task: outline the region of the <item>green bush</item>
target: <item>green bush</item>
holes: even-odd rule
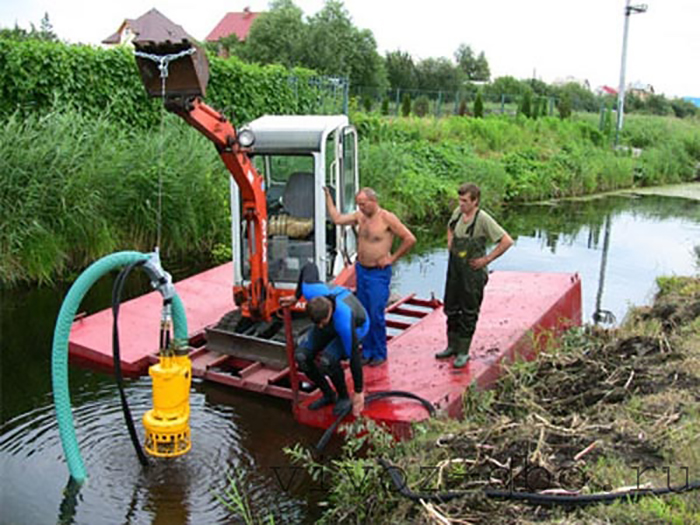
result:
[[[483,118],[484,114],[484,110],[483,99],[481,91],[478,91],[476,97],[474,104],[474,118]]]
[[[518,113],[528,118],[532,117],[533,112],[532,107],[532,93],[531,89],[527,88],[524,92],[522,97],[521,102]]]
[[[0,39],[0,66],[3,72],[0,88],[0,120],[16,113],[23,117],[34,114],[42,115],[68,107],[76,108],[82,113],[96,118],[106,113],[115,121],[127,126],[148,129],[159,123],[162,106],[160,100],[149,99],[141,82],[132,51],[124,47],[104,49],[87,46],[34,40],[18,41]],[[265,113],[314,113],[321,109],[317,107],[324,91],[308,81],[315,75],[312,71],[299,68],[289,70],[277,65],[261,66],[247,64],[234,57],[226,59],[210,56],[210,77],[206,99],[209,105],[222,111],[237,124],[249,121]]]
[[[405,92],[402,96],[401,113],[403,117],[407,117],[410,115],[411,109],[411,99],[410,94],[406,93]]]
[[[382,98],[381,107],[381,114],[385,116],[389,116],[389,102],[388,98],[384,97]]]
[[[420,117],[424,117],[429,113],[430,103],[429,99],[425,96],[419,96],[415,101],[413,105],[413,111],[416,116]]]
[[[557,107],[559,114],[561,120],[566,119],[571,117],[572,111],[572,103],[571,96],[567,93],[563,93],[560,97]]]

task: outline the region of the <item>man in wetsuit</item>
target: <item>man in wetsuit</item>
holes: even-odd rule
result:
[[[436,354],[436,358],[441,359],[456,356],[453,365],[454,369],[464,367],[469,360],[469,349],[479,315],[485,287],[488,280],[487,264],[499,257],[513,245],[513,240],[503,228],[486,212],[480,209],[480,188],[474,184],[466,183],[458,189],[459,207],[455,209],[448,223],[447,235],[449,255],[444,301],[444,312],[447,318],[447,334],[448,344],[446,349]],[[490,253],[486,253],[487,244],[497,244]]]
[[[358,244],[357,261],[355,265],[357,284],[357,296],[370,316],[370,330],[363,342],[363,358],[371,366],[378,366],[386,362],[387,352],[385,310],[389,299],[392,264],[411,249],[416,241],[415,236],[398,218],[395,214],[383,209],[379,205],[376,193],[370,188],[363,188],[356,195],[356,203],[358,210],[352,213],[339,214],[328,189],[324,188],[326,192],[326,203],[329,215],[336,225],[354,225],[358,227]],[[394,236],[400,239],[401,243],[395,252],[391,253]]]
[[[309,409],[317,410],[335,402],[333,413],[338,416],[352,406],[353,414],[358,417],[364,405],[363,378],[361,357],[358,345],[369,329],[369,318],[363,306],[350,290],[340,286],[330,287],[319,280],[319,273],[315,264],[309,263],[302,268],[295,296],[289,296],[280,301],[283,306],[290,305],[303,295],[307,301],[306,311],[314,325],[308,332],[295,351],[295,359],[299,368],[322,391],[323,396],[309,405]],[[354,397],[350,400],[341,363],[342,359],[349,359],[354,389]],[[333,392],[324,375],[329,376],[337,394]],[[320,352],[319,365],[315,361]]]

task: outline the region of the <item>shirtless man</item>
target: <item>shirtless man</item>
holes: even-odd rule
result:
[[[375,366],[383,364],[387,357],[385,310],[389,297],[389,289],[391,278],[391,265],[412,248],[416,241],[415,236],[394,214],[380,207],[374,190],[366,187],[361,189],[356,196],[357,211],[347,214],[339,214],[328,188],[324,188],[326,193],[326,204],[330,217],[336,225],[354,225],[358,227],[358,251],[356,268],[357,286],[357,297],[370,315],[370,329],[363,341],[363,362]],[[392,255],[391,251],[394,236],[401,238],[401,244]]]

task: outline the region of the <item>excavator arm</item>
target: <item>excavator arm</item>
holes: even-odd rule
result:
[[[279,308],[277,295],[268,278],[267,239],[267,211],[263,177],[258,174],[245,149],[240,146],[235,127],[220,113],[207,105],[198,97],[188,99],[174,98],[165,101],[166,108],[179,116],[206,137],[213,143],[239,189],[242,202],[242,218],[246,224],[248,255],[251,274],[249,287],[235,287],[234,292],[235,303],[242,307],[245,316],[268,321],[273,312]]]
[[[246,226],[248,257],[250,265],[250,282],[247,286],[239,285],[234,286],[234,301],[242,310],[243,315],[254,320],[269,321],[273,313],[279,309],[279,292],[271,285],[268,275],[267,236],[267,209],[263,178],[257,172],[245,148],[241,146],[236,129],[222,114],[205,104],[202,100],[208,79],[208,65],[203,50],[183,37],[182,41],[176,44],[171,41],[155,42],[146,38],[142,43],[135,41],[138,68],[144,85],[151,96],[163,97],[166,109],[176,114],[209,139],[213,143],[239,189],[242,203],[242,217]]]

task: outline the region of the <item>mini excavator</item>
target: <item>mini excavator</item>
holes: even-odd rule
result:
[[[355,210],[354,198],[358,188],[357,133],[345,115],[280,116],[265,115],[238,129],[223,114],[203,102],[209,77],[209,65],[203,49],[181,28],[153,10],[155,19],[142,23],[142,30],[133,41],[139,73],[149,95],[162,98],[166,109],[180,117],[212,142],[231,175],[230,202],[232,216],[233,300],[237,307],[207,332],[207,347],[217,352],[260,361],[274,367],[285,367],[284,344],[274,338],[281,335],[280,297],[294,293],[301,268],[308,262],[314,262],[328,282],[353,287],[357,238],[352,227],[335,225],[328,219],[323,188],[328,186],[335,195],[335,202],[342,214]]]

